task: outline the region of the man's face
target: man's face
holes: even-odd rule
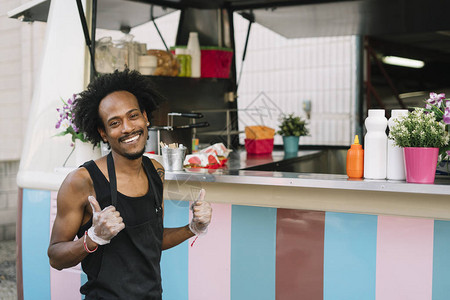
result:
[[[113,151],[129,159],[137,159],[144,153],[148,134],[147,125],[148,120],[145,112],[141,112],[137,99],[134,95],[126,91],[117,91],[108,95],[101,100],[99,107],[99,114],[105,127],[98,129],[103,140],[109,143]]]

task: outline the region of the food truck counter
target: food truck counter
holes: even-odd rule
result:
[[[190,202],[201,188],[206,189],[206,200],[212,204],[213,217],[207,234],[185,242],[174,248],[163,252],[161,263],[164,299],[294,299],[290,296],[309,299],[341,299],[375,299],[375,294],[383,293],[382,299],[431,299],[430,293],[448,295],[450,268],[445,267],[450,258],[450,221],[450,178],[438,177],[433,185],[379,180],[349,180],[342,174],[303,173],[247,170],[258,168],[265,169],[275,165],[308,163],[322,156],[322,151],[300,151],[296,157],[285,158],[281,151],[266,157],[247,156],[245,152],[236,151],[230,157],[227,169],[194,169],[176,172],[166,172],[164,195],[164,227],[182,227],[190,221]],[[79,265],[61,272],[51,268],[46,254],[50,232],[56,212],[57,185],[61,183],[69,169],[57,171],[47,178],[41,174],[40,188],[33,188],[31,180],[20,191],[21,199],[18,211],[18,262],[22,272],[18,278],[18,286],[22,287],[25,295],[42,295],[47,299],[82,299],[78,288],[87,280]],[[41,279],[37,285],[35,280],[37,276]]]

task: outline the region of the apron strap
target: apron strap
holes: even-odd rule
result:
[[[117,185],[115,169],[114,165],[114,161],[112,156],[112,152],[110,152],[107,157],[107,165],[109,180],[110,184],[110,188],[112,205],[117,208]]]
[[[149,188],[151,188],[153,192],[155,200],[156,211],[157,213],[160,209],[161,211],[161,203],[159,203],[158,198],[158,196],[156,192],[156,188],[153,182],[150,169],[149,168],[145,162],[144,164],[144,156],[142,164],[144,167],[145,172],[146,172],[149,184]],[[150,162],[151,164],[151,161]]]

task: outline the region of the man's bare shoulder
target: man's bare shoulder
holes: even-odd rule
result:
[[[93,183],[88,171],[85,167],[80,167],[73,171],[68,174],[64,180],[62,184],[58,193],[58,197],[61,193],[62,196],[67,197],[79,199],[84,199],[84,197],[80,197],[78,196],[93,195]]]
[[[164,167],[156,160],[155,159],[151,159],[151,163],[152,162],[155,169],[163,182],[164,182],[164,173],[165,175]]]
[[[87,183],[92,182],[90,175],[86,168],[82,167],[81,167],[74,170],[68,174],[63,183],[67,183],[80,187],[84,186]]]

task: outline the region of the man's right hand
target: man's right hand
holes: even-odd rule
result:
[[[92,222],[92,227],[88,231],[88,235],[96,244],[101,245],[108,244],[112,238],[118,234],[121,230],[125,228],[125,225],[122,218],[119,213],[114,206],[109,206],[101,210],[100,206],[97,200],[93,196],[89,196],[88,200],[92,208],[93,215]]]

